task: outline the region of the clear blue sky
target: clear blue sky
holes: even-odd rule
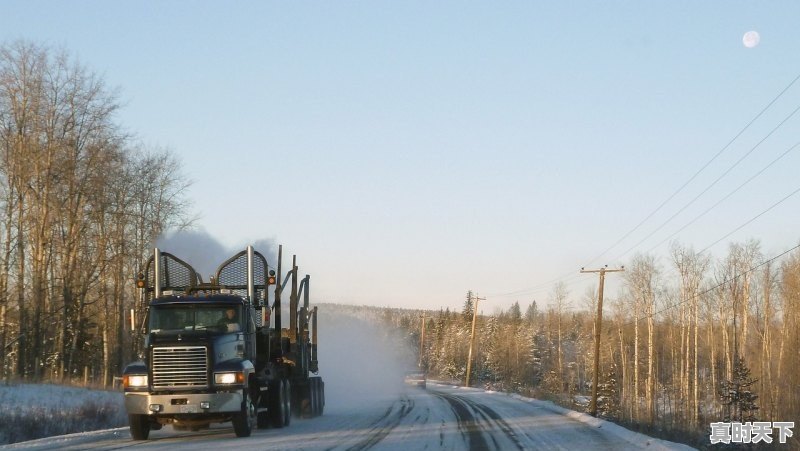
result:
[[[30,1],[4,1],[0,10],[0,41],[24,39],[66,49],[120,90],[119,121],[147,145],[168,147],[182,159],[201,228],[227,247],[272,238],[297,255],[302,272],[311,273],[315,300],[410,307],[460,307],[469,288],[488,297],[485,309],[548,300],[553,280],[565,275],[575,305],[596,278],[577,274],[581,266],[625,265],[636,251],[653,253],[668,267],[667,238],[800,140],[800,117],[792,117],[715,186],[648,239],[644,239],[699,194],[800,105],[800,81],[679,194],[619,244],[608,250],[701,168],[800,73],[800,1],[455,2],[346,2]],[[701,251],[800,187],[798,148],[674,238]],[[800,237],[799,193],[706,251],[721,257],[730,242],[758,238],[767,257],[796,245]],[[760,45],[746,49],[741,38],[749,29],[760,32]],[[616,295],[613,280],[606,295]]]

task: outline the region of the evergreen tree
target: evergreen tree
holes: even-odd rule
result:
[[[462,321],[466,324],[471,324],[472,320],[473,312],[473,299],[474,293],[470,290],[467,295],[462,312]]]
[[[617,379],[616,368],[614,364],[611,369],[602,378],[598,385],[598,397],[597,402],[598,416],[613,420],[618,420],[621,416],[619,387]]]
[[[520,324],[522,317],[521,310],[518,302],[514,302],[509,310],[509,319],[512,325],[517,326]]]
[[[532,327],[534,326],[539,314],[538,307],[535,300],[527,307],[524,319],[527,324]]]
[[[745,364],[744,360],[740,356],[736,356],[732,376],[732,380],[726,380],[721,383],[720,394],[720,399],[725,407],[726,413],[724,420],[726,422],[749,422],[756,421],[755,413],[760,408],[755,404],[758,396],[751,391],[751,387],[758,381],[750,376],[750,371]]]
[[[491,384],[502,383],[502,371],[507,364],[501,357],[498,340],[498,319],[490,316],[481,334],[485,337],[485,341],[482,347],[484,358],[480,365],[476,365],[478,374],[478,380],[488,385]]]

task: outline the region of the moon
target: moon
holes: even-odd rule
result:
[[[748,48],[754,48],[759,44],[760,40],[760,36],[758,32],[754,31],[749,31],[744,34],[742,39],[744,46]]]

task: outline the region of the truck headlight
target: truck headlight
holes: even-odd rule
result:
[[[244,374],[241,372],[225,372],[223,373],[215,373],[214,378],[215,384],[221,385],[240,384],[244,383]]]
[[[124,375],[123,378],[123,382],[124,388],[142,388],[147,387],[148,383],[148,375]]]

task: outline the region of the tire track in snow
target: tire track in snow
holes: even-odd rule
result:
[[[384,414],[379,419],[372,423],[372,428],[367,438],[352,447],[348,448],[348,451],[360,451],[368,449],[372,447],[388,436],[391,431],[398,426],[403,419],[413,410],[415,404],[409,397],[403,396],[400,401],[400,408],[398,412],[393,414],[393,412],[398,405],[397,403],[391,405]]]
[[[493,423],[498,426],[515,445],[521,451],[525,449],[525,447],[520,441],[516,433],[508,423],[494,410],[487,406],[465,398],[459,398],[464,402],[475,410],[475,411],[483,416],[485,420]]]
[[[456,416],[459,428],[467,438],[470,450],[487,450],[491,449],[485,439],[481,430],[480,424],[470,410],[466,403],[461,398],[446,394],[433,392],[433,394],[449,403]]]

